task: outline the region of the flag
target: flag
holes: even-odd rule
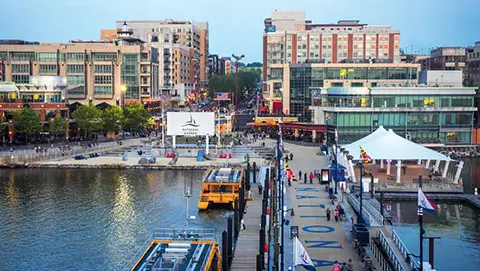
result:
[[[360,159],[362,159],[364,164],[368,164],[371,159],[371,157],[366,153],[364,149],[360,146]]]
[[[330,114],[326,113],[326,118],[327,120],[331,120],[331,118]]]
[[[295,251],[294,266],[301,266],[310,271],[315,271],[316,269],[310,257],[305,249],[297,237],[295,237]]]
[[[220,92],[216,93],[215,101],[216,100],[230,100],[229,97],[229,93],[227,92]]]
[[[430,201],[423,192],[421,188],[419,186],[418,191],[418,207],[423,209],[424,210],[432,213],[436,213],[437,211],[437,206]]]

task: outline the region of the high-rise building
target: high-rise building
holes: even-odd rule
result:
[[[342,20],[335,24],[315,24],[310,20],[305,20],[305,11],[273,11],[271,17],[264,20],[265,28],[263,38],[263,82],[269,80],[272,64],[330,63],[400,63],[400,31],[391,29],[389,25],[374,25],[362,24],[357,20]]]
[[[423,67],[428,70],[464,70],[465,66],[466,53],[466,49],[463,47],[439,47],[430,51],[430,57],[423,60]]]
[[[136,42],[135,39],[125,37],[120,42],[98,41],[71,41],[67,43],[32,43],[18,42],[0,43],[0,59],[3,63],[4,81],[20,84],[29,83],[32,76],[61,76],[67,78],[67,95],[69,103],[78,102],[84,104],[91,101],[97,104],[103,103],[112,104],[123,104],[133,102],[147,102],[151,100],[152,90],[158,88],[158,62],[156,49]]]
[[[476,41],[478,42],[475,42],[474,46],[470,47],[467,48],[466,60],[465,79],[465,84],[468,86],[472,86],[479,87],[480,85],[480,41]]]

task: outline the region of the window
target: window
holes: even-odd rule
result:
[[[111,95],[112,93],[112,86],[95,86],[94,89],[94,94],[105,95]]]
[[[12,53],[11,58],[12,61],[28,61],[32,60],[32,62],[35,58],[35,53],[31,52],[31,53],[26,52],[28,53],[21,52],[23,53]]]
[[[57,65],[55,64],[40,64],[39,67],[39,72],[42,73],[57,73]]]
[[[67,65],[67,73],[84,73],[84,65]]]
[[[66,61],[69,62],[78,62],[85,61],[85,53],[66,53]]]
[[[105,76],[101,75],[103,76],[95,76],[94,79],[94,84],[112,84],[112,76]]]
[[[333,82],[332,85],[332,87],[343,87],[343,82]]]
[[[37,60],[41,62],[56,62],[57,60],[57,53],[38,53],[37,56],[38,57]]]
[[[94,68],[94,72],[96,73],[107,74],[111,74],[112,72],[112,65],[95,65]]]
[[[29,75],[14,75],[16,74],[12,75],[12,81],[15,83],[20,84],[24,84],[29,83]]]
[[[93,61],[116,61],[117,58],[115,53],[93,53]]]
[[[83,85],[85,83],[84,76],[67,76],[67,81],[68,85]]]
[[[29,64],[12,64],[12,73],[29,73]]]

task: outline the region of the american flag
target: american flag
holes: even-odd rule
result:
[[[229,93],[227,92],[220,92],[216,93],[215,101],[216,100],[230,100],[229,95]]]

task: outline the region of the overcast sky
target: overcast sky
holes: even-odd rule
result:
[[[229,56],[233,53],[246,55],[246,62],[262,61],[262,42],[263,20],[271,15],[272,10],[305,10],[307,19],[315,23],[335,23],[340,19],[357,19],[364,23],[370,24],[389,25],[401,31],[401,47],[406,48],[407,52],[423,49],[424,54],[430,47],[443,46],[468,46],[480,39],[480,0],[405,0],[401,1],[385,0],[276,0],[180,0],[176,1],[166,0],[37,0],[1,0],[0,39],[19,39],[44,42],[65,42],[72,39],[99,39],[100,29],[114,29],[116,20],[159,20],[169,18],[179,20],[208,21],[210,33],[210,54],[217,54],[221,56]]]

